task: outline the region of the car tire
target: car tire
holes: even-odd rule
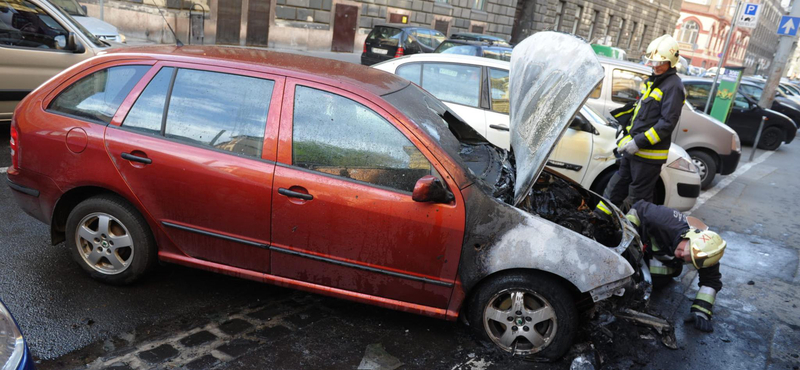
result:
[[[529,360],[544,360],[553,361],[563,356],[571,346],[577,329],[578,317],[573,297],[560,281],[550,276],[538,273],[522,273],[516,272],[496,276],[476,287],[477,291],[471,296],[467,313],[469,322],[479,340],[484,343]]]
[[[771,150],[775,150],[780,147],[781,144],[784,140],[784,132],[780,128],[776,127],[768,127],[763,131],[758,144],[758,149]]]
[[[612,170],[601,173],[593,183],[590,190],[602,196],[603,196],[606,188],[610,180],[616,172],[616,167]]]
[[[157,251],[156,244],[147,223],[137,210],[126,201],[116,196],[108,195],[100,195],[88,199],[78,204],[69,214],[66,224],[66,244],[76,262],[93,278],[108,284],[121,285],[132,283],[143,276],[155,266],[157,261]]]
[[[701,180],[701,189],[707,189],[712,183],[717,172],[717,168],[716,161],[714,161],[713,157],[706,153],[701,151],[689,151],[693,164],[697,167]]]

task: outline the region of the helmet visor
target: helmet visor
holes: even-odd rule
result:
[[[645,66],[656,67],[666,64],[670,63],[669,62],[668,60],[658,60],[652,59],[646,56],[642,56],[642,60]]]

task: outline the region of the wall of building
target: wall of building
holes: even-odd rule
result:
[[[130,38],[150,41],[160,43],[174,43],[175,39],[164,21],[169,22],[179,39],[188,45],[189,35],[189,10],[190,4],[168,0],[146,0],[146,3],[140,0],[126,1],[104,0],[103,20],[117,27],[119,32]],[[205,34],[215,33],[208,0],[195,0],[196,5],[195,12],[202,13],[205,20]],[[99,0],[83,0],[78,3],[87,7],[88,16],[100,18]],[[159,6],[154,5],[153,1]]]
[[[746,53],[744,65],[748,74],[759,74],[766,75],[773,59],[778,46],[778,41],[777,30],[781,16],[787,13],[782,7],[780,0],[761,0],[751,2],[761,3],[762,7],[757,26],[752,31],[751,41],[748,46]]]
[[[638,60],[646,49],[650,41],[663,34],[672,34],[679,15],[682,0],[591,0],[587,1],[569,0],[519,0],[515,20],[515,26],[512,36],[512,42],[518,42],[533,33],[544,30],[556,30],[575,34],[593,42],[606,37],[610,45],[625,50],[628,58]]]
[[[717,67],[720,63],[720,57],[730,29],[737,2],[733,0],[684,0],[681,10],[681,15],[675,28],[674,36],[679,42],[681,49],[681,54],[689,61],[691,65],[706,68]],[[726,60],[725,65],[742,66],[745,56],[746,49],[750,41],[750,30],[737,27],[731,38],[729,50]]]

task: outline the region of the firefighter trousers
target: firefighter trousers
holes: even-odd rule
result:
[[[624,200],[629,196],[631,197],[631,204],[635,204],[640,199],[653,203],[654,190],[661,171],[662,164],[645,162],[631,159],[628,155],[624,155],[620,160],[620,166],[617,173],[618,180],[610,190],[609,200],[618,207],[622,208]]]

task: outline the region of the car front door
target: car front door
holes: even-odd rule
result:
[[[492,143],[498,146],[506,149],[510,149],[509,120],[509,75],[508,70],[493,68],[488,68],[488,92],[490,109],[484,111],[486,123],[485,130],[485,137]]]
[[[749,141],[753,141],[759,127],[763,112],[756,104],[750,102],[743,96],[741,92],[737,92],[733,104],[730,115],[726,123],[743,139]]]
[[[338,294],[356,295],[365,294],[413,304],[442,308],[447,306],[456,276],[465,220],[463,205],[456,201],[445,204],[414,202],[410,196],[416,181],[426,175],[439,176],[442,170],[421,142],[396,119],[373,103],[354,94],[325,85],[299,80],[288,80],[285,93],[284,112],[281,121],[278,156],[273,193],[272,242],[272,273],[277,276],[331,288]],[[442,179],[448,188],[455,190],[455,184],[448,179]]]
[[[548,167],[580,184],[586,173],[592,157],[593,147],[593,130],[591,125],[581,113],[576,115],[571,124],[557,144],[548,160]]]
[[[210,70],[190,64],[160,64],[158,71],[146,86],[138,86],[124,104],[131,107],[126,116],[107,128],[105,138],[108,154],[133,193],[180,252],[166,248],[166,240],[159,241],[162,251],[177,259],[184,258],[183,253],[193,258],[255,271],[269,272],[270,215],[277,129],[284,78],[221,68]]]

